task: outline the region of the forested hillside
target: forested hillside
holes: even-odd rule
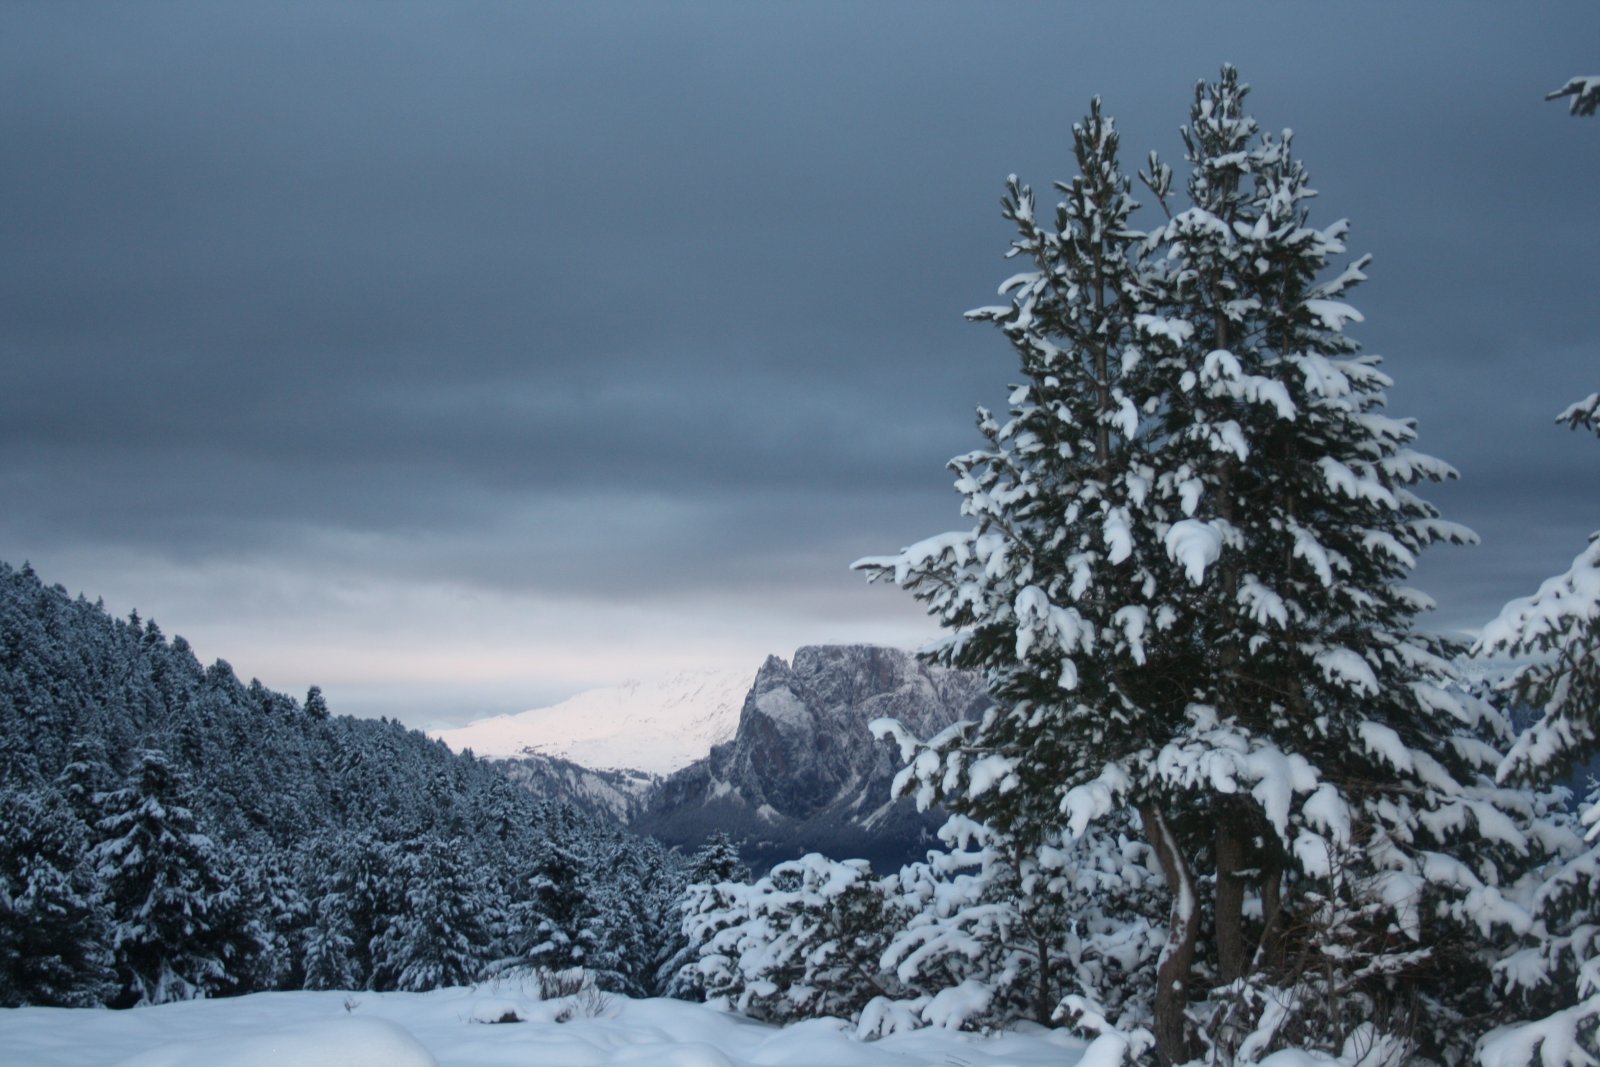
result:
[[[424,989],[473,979],[497,966],[585,964],[610,988],[637,994],[655,991],[659,966],[677,950],[677,911],[684,875],[664,849],[604,821],[530,796],[494,768],[394,723],[332,716],[317,689],[302,702],[237,677],[225,661],[202,667],[182,637],[167,638],[152,620],[111,618],[100,606],[0,562],[0,811],[0,1004],[125,1005],[280,988]]]

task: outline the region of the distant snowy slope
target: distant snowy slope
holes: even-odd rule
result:
[[[428,731],[457,752],[470,747],[480,757],[503,758],[533,755],[553,756],[592,768],[628,768],[664,776],[707,756],[712,746],[733,738],[743,702],[755,676],[755,670],[705,672],[682,672],[657,680],[586,691],[554,706],[478,720],[460,728]]]

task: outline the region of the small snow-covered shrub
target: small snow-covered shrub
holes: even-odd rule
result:
[[[714,1004],[772,1022],[828,1015],[851,1020],[865,1039],[925,1026],[982,1030],[1027,1018],[1044,1024],[1093,1018],[1104,1027],[1137,1033],[1149,1015],[1148,994],[1134,977],[1151,964],[1161,933],[1144,915],[1159,887],[1144,845],[1098,826],[1079,840],[1025,848],[1013,839],[964,817],[953,817],[941,832],[950,847],[883,879],[874,878],[865,861],[834,861],[815,855],[780,865],[752,885],[725,883],[690,887],[685,933],[700,954],[684,973]],[[1074,1008],[1059,1011],[1069,996]]]
[[[554,1000],[578,995],[587,989],[593,989],[593,979],[581,968],[554,969],[538,968],[535,973],[540,1000]]]
[[[781,1022],[823,1016],[854,1019],[874,997],[898,998],[905,992],[891,974],[885,974],[880,963],[891,933],[903,923],[903,906],[889,894],[889,882],[875,878],[866,860],[833,861],[816,853],[775,866],[769,875],[748,886],[730,882],[694,887],[685,924],[691,943],[700,945],[699,958],[690,968],[709,1002],[767,1021]]]
[[[1043,1024],[1074,1020],[1090,1010],[1096,1018],[1114,1016],[1117,1025],[1137,1029],[1147,1020],[1149,1005],[1136,977],[1158,951],[1161,931],[1146,917],[1159,890],[1143,844],[1099,826],[1072,842],[1058,834],[1031,848],[976,821],[955,815],[940,832],[950,847],[902,870],[895,883],[910,919],[895,935],[883,959],[903,985],[933,999],[921,1012],[926,1023],[950,1028],[1000,1025],[1024,1018]],[[1067,997],[1075,998],[1073,1010],[1061,1011]]]

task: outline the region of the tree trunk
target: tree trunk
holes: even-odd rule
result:
[[[1158,962],[1153,1026],[1158,1060],[1166,1067],[1187,1062],[1192,1058],[1193,1042],[1186,1011],[1189,999],[1188,987],[1194,960],[1200,918],[1192,874],[1166,819],[1154,802],[1147,802],[1138,807],[1146,835],[1155,851],[1172,897],[1168,937]]]
[[[1248,856],[1247,839],[1248,827],[1237,805],[1227,800],[1219,804],[1215,841],[1216,883],[1214,916],[1220,985],[1227,985],[1244,976],[1252,955],[1245,930],[1243,909],[1246,881],[1239,873],[1245,867]]]
[[[1255,965],[1275,978],[1282,974],[1285,961],[1285,943],[1280,931],[1281,920],[1283,912],[1282,899],[1282,888],[1283,876],[1281,864],[1273,857],[1265,861],[1262,882],[1263,928],[1256,955]]]
[[[1035,946],[1038,957],[1038,969],[1035,1014],[1035,1021],[1042,1026],[1052,1025],[1055,1005],[1051,993],[1051,981],[1049,947],[1049,941],[1045,936],[1035,934]]]

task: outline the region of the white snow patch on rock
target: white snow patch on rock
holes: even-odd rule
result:
[[[775,688],[760,694],[755,701],[756,709],[773,721],[781,725],[809,727],[811,721],[810,714],[804,702],[787,688]]]

